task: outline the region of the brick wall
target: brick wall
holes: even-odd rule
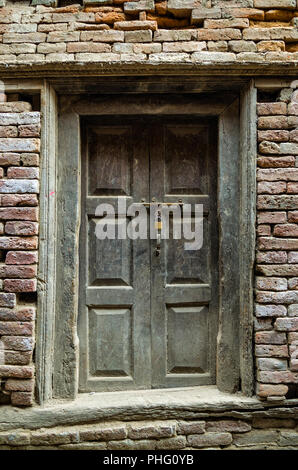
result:
[[[31,449],[96,450],[122,450],[205,449],[226,449],[230,450],[257,449],[298,449],[297,419],[290,417],[285,418],[275,417],[270,417],[270,412],[254,412],[249,419],[239,412],[237,419],[212,417],[208,419],[178,420],[167,420],[119,422],[109,422],[93,424],[83,424],[76,426],[46,428],[34,430],[17,430],[0,432],[0,449]]]
[[[296,0],[174,0],[163,1],[143,0],[131,2],[98,0],[97,4],[73,5],[57,8],[58,2],[33,0],[32,5],[15,2],[7,6],[0,2],[0,68],[10,69],[20,65],[36,69],[48,62],[54,71],[56,64],[101,63],[172,64],[230,63],[247,64],[298,63],[298,9]],[[298,92],[293,81],[293,88],[283,89],[273,95],[259,93],[258,222],[258,241],[256,275],[255,344],[257,392],[260,398],[272,401],[298,395],[298,236],[298,149],[297,135],[298,123]],[[40,136],[40,113],[31,111],[30,103],[21,101],[5,102],[5,95],[1,95],[0,110],[0,289],[0,402],[7,403],[10,399],[14,405],[32,405],[34,367],[32,363],[36,293],[36,281],[38,238],[38,167]]]
[[[257,181],[258,179],[258,223],[257,230],[258,240],[256,274],[255,340],[258,389],[259,397],[268,397],[273,400],[280,396],[298,396],[298,223],[298,89],[282,89],[275,97],[265,97],[266,101],[258,103],[258,134],[259,148]]]
[[[296,0],[178,0],[158,1],[148,0],[130,1],[116,0],[92,2],[92,6],[84,5],[73,5],[57,8],[45,6],[45,1],[34,0],[35,6],[14,5],[0,8],[0,64],[33,64],[37,67],[46,63],[82,63],[95,62],[128,63],[132,62],[157,65],[161,63],[179,63],[198,64],[205,61],[247,63],[259,62],[264,63],[298,61],[298,13]],[[58,4],[53,0],[48,0],[49,5]]]
[[[24,102],[0,102],[0,250],[1,256],[0,271],[0,402],[5,403],[11,398],[12,405],[31,405],[33,398],[33,384],[34,368],[32,364],[32,353],[34,346],[34,325],[36,306],[36,300],[38,248],[38,192],[39,176],[38,172],[40,143],[40,112],[31,112],[31,104]],[[2,100],[7,99],[2,94]]]

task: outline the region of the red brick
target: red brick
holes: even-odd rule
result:
[[[257,162],[258,166],[261,168],[284,168],[295,167],[295,164],[296,160],[294,156],[288,156],[284,157],[258,157]]]
[[[255,314],[257,318],[264,318],[271,317],[269,318],[275,317],[286,316],[287,314],[287,308],[283,305],[271,305],[255,304]]]
[[[0,196],[1,198],[1,206],[6,206],[4,207],[11,206],[37,206],[38,204],[38,200],[36,195],[34,194],[4,194]]]
[[[273,234],[276,236],[287,237],[297,237],[298,235],[298,225],[294,224],[282,224],[284,225],[279,224],[274,226]]]
[[[264,397],[265,398],[269,396],[282,396],[286,395],[288,391],[288,387],[285,385],[273,385],[257,384],[257,393],[260,397]]]
[[[22,391],[29,392],[33,391],[34,385],[34,381],[31,379],[8,379],[5,384],[5,390],[12,391]]]
[[[20,125],[18,128],[20,137],[39,137],[40,135],[40,125]]]
[[[0,153],[0,165],[2,166],[19,165],[20,159],[20,154],[18,153]]]
[[[288,214],[288,221],[291,222],[298,222],[298,211],[289,211]]]
[[[271,234],[271,226],[269,225],[258,225],[257,228],[257,234],[260,236],[270,236]]]
[[[258,193],[260,194],[264,193],[271,194],[279,194],[284,193],[287,191],[287,187],[286,183],[281,181],[275,182],[269,182],[263,181],[265,182],[259,182],[257,186]]]
[[[268,130],[266,131],[258,131],[258,140],[259,142],[263,141],[280,142],[287,142],[289,139],[290,134],[289,131],[283,130]]]
[[[294,291],[273,292],[269,291],[256,291],[256,301],[260,303],[286,304],[298,303],[298,293]],[[263,274],[270,275],[287,275],[287,272],[283,265],[276,265],[272,266],[268,265],[263,267],[264,269]],[[285,265],[286,267],[289,266],[294,268],[298,270],[298,265]],[[261,272],[260,269],[261,265],[256,268]],[[277,271],[282,267],[282,272]],[[265,271],[265,267],[269,272]]]
[[[285,357],[285,358],[289,356],[288,351],[288,345],[272,345],[268,344],[270,345],[256,345],[255,348],[255,353],[257,357]]]
[[[35,279],[5,279],[3,283],[4,289],[4,291],[9,292],[35,292],[37,287],[37,283]]]
[[[257,254],[256,259],[257,263],[276,264],[282,264],[287,263],[288,258],[287,256],[287,252],[283,251],[271,251],[267,252],[257,252]]]
[[[7,178],[18,179],[34,179],[39,178],[39,172],[38,168],[34,167],[9,167],[7,171]]]
[[[7,222],[5,225],[5,233],[11,235],[26,235],[24,236],[33,235],[37,235],[38,233],[38,223],[34,222],[21,222],[23,221],[18,222],[14,221],[15,222]]]
[[[21,307],[16,309],[0,308],[0,321],[24,321],[26,322],[35,320],[35,316],[36,310],[34,307]]]
[[[288,129],[288,118],[285,116],[266,116],[264,117],[260,117],[258,120],[258,125],[259,129],[275,129],[279,130],[284,129]]]
[[[288,279],[288,289],[294,290],[298,290],[298,277],[293,277]]]
[[[12,405],[19,406],[29,406],[33,405],[33,396],[31,392],[12,392],[11,395],[11,399]]]
[[[29,249],[36,250],[38,246],[38,237],[35,236],[31,237],[2,237],[4,236],[0,237],[0,249],[9,250],[20,250]],[[291,248],[294,249],[296,248]]]
[[[298,383],[298,373],[294,373],[289,371],[261,371],[257,373],[257,377],[258,381],[265,383],[275,384],[288,383]]]
[[[0,321],[0,335],[11,336],[9,335],[16,336],[32,336],[33,330],[33,322],[21,322],[13,321],[15,322],[4,321]]]
[[[286,334],[284,333],[278,333],[275,331],[267,331],[265,332],[259,332],[255,333],[255,343],[258,344],[263,344],[278,345],[285,344],[287,343]]]
[[[0,307],[8,307],[12,308],[15,307],[16,303],[16,298],[15,294],[11,293],[10,294],[6,293],[0,293]]]
[[[261,250],[298,250],[298,240],[296,239],[281,239],[270,237],[259,237],[258,240],[258,248]]]
[[[256,288],[262,290],[283,291],[287,290],[287,280],[286,278],[274,277],[263,277],[257,276],[256,279]]]
[[[4,353],[4,358],[5,364],[14,365],[25,365],[23,366],[30,365],[30,364],[32,360],[32,352],[17,351],[13,351],[5,350]]]
[[[15,208],[0,208],[0,219],[5,220],[23,220],[38,221],[38,209],[34,207],[19,207]]]
[[[0,278],[32,278],[36,277],[37,272],[37,268],[36,265],[28,265],[24,266],[16,265],[1,265],[0,268]]]
[[[0,126],[0,137],[17,137],[18,135],[18,130],[16,126]]]
[[[298,331],[298,317],[288,317],[286,318],[277,318],[274,325],[275,329],[279,331]]]
[[[257,219],[258,217],[258,223],[262,224],[267,223],[274,224],[287,222],[287,216],[286,212],[279,211],[275,212],[270,212],[267,211],[263,212],[258,212]]]
[[[298,265],[298,251],[292,251],[288,253],[288,262],[291,263],[297,263]]]
[[[269,318],[254,318],[254,330],[255,332],[260,331],[266,331],[273,330],[272,322],[272,318],[268,317]]]
[[[9,365],[0,365],[0,377],[6,377],[27,378],[32,378],[34,373],[34,371],[33,367],[25,367]]]
[[[38,253],[35,251],[9,251],[6,256],[5,263],[9,265],[13,265],[32,264],[37,263],[38,259]]]
[[[286,103],[278,102],[276,103],[258,103],[257,106],[257,111],[259,116],[269,116],[282,115],[286,115],[287,113],[287,107]]]
[[[260,181],[298,181],[298,168],[292,169],[276,169],[260,170],[262,169],[257,170],[257,180]]]
[[[32,337],[28,336],[29,337],[13,336],[3,336],[2,335],[1,340],[4,344],[5,350],[25,351],[32,351],[33,349],[33,341]]]
[[[287,183],[287,192],[291,194],[298,194],[298,182],[290,182],[292,183]]]
[[[251,426],[247,423],[243,421],[239,420],[231,420],[227,419],[225,420],[211,421],[207,421],[206,426],[206,431],[209,432],[233,432],[240,433],[247,432],[251,430]]]
[[[298,209],[298,195],[259,195],[257,199],[257,209],[268,210],[266,209],[273,210],[289,210]]]

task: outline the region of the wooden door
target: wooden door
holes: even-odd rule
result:
[[[82,145],[82,211],[80,241],[80,294],[79,317],[80,361],[80,391],[116,390],[146,388],[181,387],[215,383],[216,328],[218,309],[218,246],[216,204],[217,182],[217,132],[215,122],[209,119],[152,118],[88,119],[84,125]],[[204,204],[204,241],[202,249],[195,251],[184,251],[185,240],[162,240],[160,256],[156,256],[156,240],[118,240],[98,240],[95,235],[96,222],[95,210],[99,203],[111,203],[115,206],[116,223],[130,219],[123,213],[119,213],[117,202],[119,197],[129,205],[146,201]]]

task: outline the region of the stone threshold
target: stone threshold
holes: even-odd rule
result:
[[[286,400],[280,403],[271,404],[259,401],[256,397],[246,397],[239,393],[231,394],[220,392],[216,386],[200,386],[200,387],[154,390],[142,390],[118,392],[82,393],[73,401],[59,400],[53,400],[42,406],[36,406],[24,409],[4,405],[0,409],[0,431],[15,429],[37,429],[43,427],[51,427],[65,425],[73,425],[99,422],[112,420],[125,421],[153,419],[194,419],[206,417],[225,416],[250,418],[253,411],[266,411],[271,408],[276,409],[276,414],[297,413],[297,408],[291,408],[298,405],[298,400]]]

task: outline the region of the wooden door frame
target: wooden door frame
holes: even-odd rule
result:
[[[253,315],[253,274],[255,243],[256,185],[256,89],[251,81],[237,93],[215,94],[211,96],[196,94],[173,95],[165,93],[161,95],[143,94],[135,95],[122,93],[120,102],[117,95],[102,95],[90,100],[78,95],[61,97],[59,110],[55,90],[48,85],[45,94],[45,128],[43,172],[42,179],[46,187],[56,191],[56,204],[47,207],[47,213],[43,212],[40,217],[46,218],[52,229],[45,236],[52,248],[47,254],[51,259],[47,271],[47,295],[39,305],[37,364],[37,385],[39,402],[44,403],[51,398],[61,398],[74,399],[78,392],[78,361],[79,345],[76,328],[78,305],[78,259],[80,208],[80,116],[92,115],[179,114],[217,116],[219,121],[219,205],[228,209],[219,212],[220,232],[220,280],[220,300],[217,369],[217,385],[220,391],[231,393],[241,390],[245,395],[251,396],[254,391],[252,329]],[[42,351],[48,351],[47,361],[42,355]],[[56,132],[56,119],[58,119],[58,128]],[[231,292],[239,293],[231,297]],[[49,237],[55,232],[54,238]]]

